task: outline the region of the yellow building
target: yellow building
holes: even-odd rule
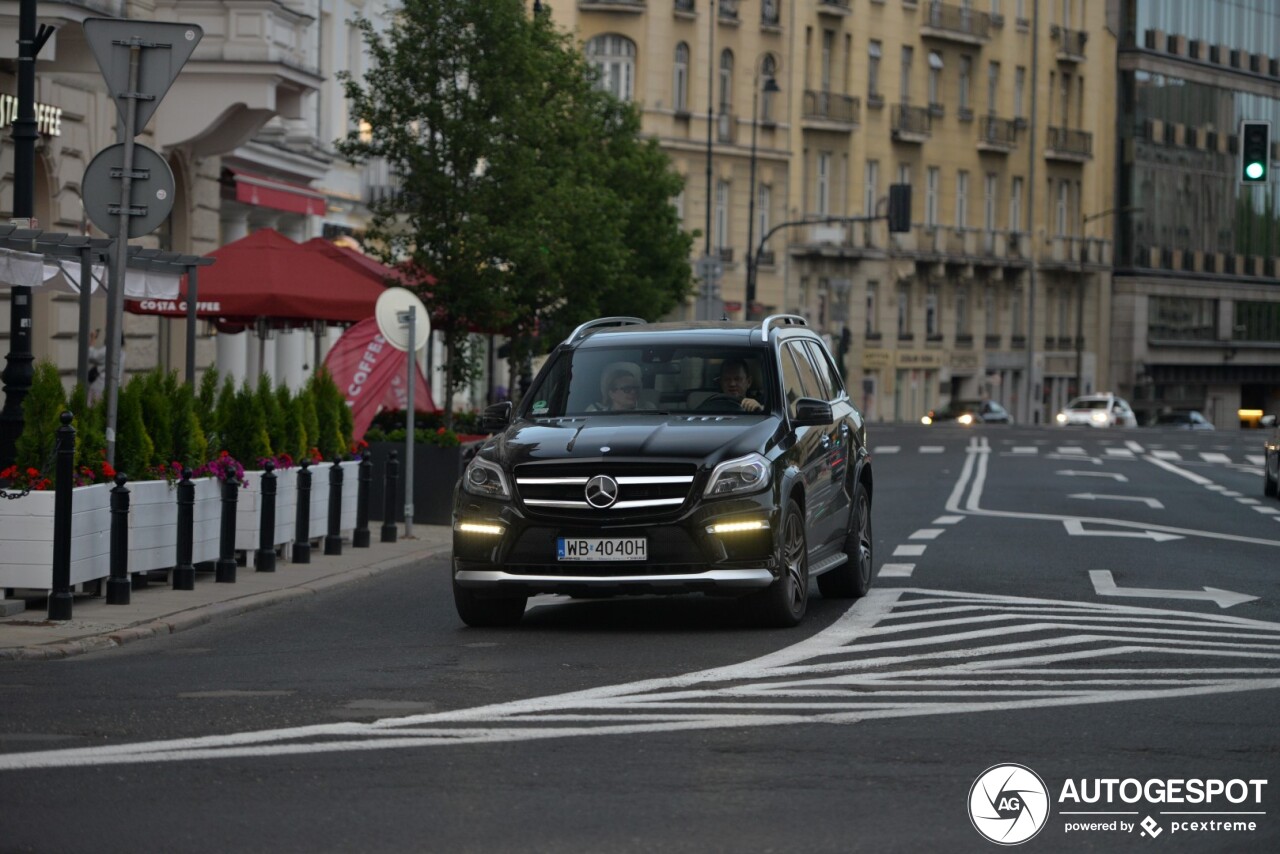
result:
[[[958,0],[954,3],[901,0],[551,0],[542,4],[559,24],[575,33],[609,89],[641,106],[644,130],[659,139],[687,184],[677,204],[688,229],[703,232],[694,249],[721,260],[720,296],[731,314],[800,312],[829,337],[845,368],[851,394],[871,420],[913,420],[947,400],[988,397],[1003,402],[1020,420],[1042,422],[1072,395],[1106,388],[1110,318],[1111,215],[1114,208],[1116,40],[1103,3],[1080,0]],[[911,184],[912,230],[890,235],[884,217],[890,183]],[[748,259],[760,249],[752,307]]]

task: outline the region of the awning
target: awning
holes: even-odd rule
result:
[[[327,207],[324,195],[309,187],[228,167],[225,171],[230,174],[228,182],[233,189],[233,199],[246,204],[306,215],[324,215]]]
[[[81,265],[78,260],[67,257],[57,257],[0,248],[0,288],[19,286],[50,289],[76,293],[80,291]],[[130,299],[176,299],[179,293],[180,275],[175,272],[161,272],[130,267],[126,269],[125,296]],[[107,273],[105,265],[95,264],[92,268],[92,292],[106,287]]]

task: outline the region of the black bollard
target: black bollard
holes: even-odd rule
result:
[[[274,473],[274,461],[268,460],[264,464],[264,471],[261,482],[261,496],[259,546],[255,553],[255,569],[259,572],[274,572],[276,568],[276,555],[274,546],[275,526],[275,513],[277,477]]]
[[[357,548],[369,548],[371,543],[371,536],[368,525],[368,506],[372,476],[372,465],[371,454],[366,451],[362,456],[358,471],[358,483],[356,513],[356,526],[353,532],[352,545]]]
[[[342,555],[342,546],[340,533],[341,515],[341,505],[343,474],[339,460],[335,458],[330,469],[328,517],[328,532],[324,540],[324,555]]]
[[[191,480],[191,470],[184,467],[181,480],[177,483],[177,563],[173,572],[172,585],[173,590],[195,590],[195,569],[192,562],[195,492],[195,485]]]
[[[393,543],[397,541],[396,508],[399,465],[397,450],[391,449],[388,459],[384,482],[384,495],[383,510],[384,520],[381,527],[381,543]]]
[[[109,555],[110,577],[107,584],[107,605],[129,605],[131,596],[131,585],[128,570],[128,523],[130,491],[126,488],[127,474],[118,471],[114,478],[116,486],[110,491],[110,548]]]
[[[52,586],[48,600],[48,620],[71,620],[73,611],[73,599],[70,576],[73,502],[73,481],[76,430],[71,425],[73,414],[65,411],[60,416],[61,426],[56,430],[55,505],[52,580]]]
[[[309,461],[303,460],[297,478],[297,503],[295,540],[292,551],[292,562],[305,564],[310,562],[310,554],[311,550],[309,532],[310,510],[310,498],[312,474],[308,469]]]
[[[233,472],[227,470],[222,492],[222,511],[220,533],[220,545],[219,558],[215,565],[215,581],[219,583],[235,583],[237,568],[235,557],[235,526],[239,484]]]

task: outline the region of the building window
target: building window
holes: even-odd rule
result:
[[[830,204],[831,154],[827,152],[821,152],[817,154],[816,173],[815,202],[815,213],[822,216],[830,215]]]
[[[964,286],[958,286],[955,295],[955,333],[957,337],[967,336],[969,332],[968,303],[968,289]]]
[[[913,59],[913,48],[910,46],[903,46],[901,50],[900,102],[903,104],[910,104],[910,85],[911,67]]]
[[[1058,337],[1061,339],[1068,337],[1068,320],[1070,313],[1070,289],[1066,287],[1062,287],[1059,293],[1058,326]]]
[[[765,184],[760,184],[757,189],[756,218],[756,235],[753,240],[760,241],[767,235],[770,225],[771,188]],[[755,247],[748,247],[748,251],[755,251]]]
[[[955,226],[961,229],[967,228],[968,222],[968,216],[967,205],[969,189],[969,173],[961,169],[957,174],[955,219]]]
[[[1066,180],[1058,182],[1055,217],[1055,234],[1064,237],[1067,233],[1067,227],[1069,203],[1069,184]]]
[[[722,180],[717,182],[716,188],[714,217],[715,243],[717,250],[723,250],[729,246],[729,215],[728,211],[729,201],[729,183]]]
[[[633,98],[634,90],[636,45],[630,39],[614,34],[605,34],[593,38],[585,44],[585,52],[589,62],[598,75],[597,87],[609,92],[621,100],[628,101]]]
[[[986,286],[984,294],[984,317],[985,335],[990,336],[995,336],[999,335],[996,313],[996,305],[995,290],[993,286]]]
[[[1011,333],[1014,336],[1023,336],[1022,291],[1020,287],[1013,290],[1010,299]]]
[[[1202,298],[1152,296],[1148,300],[1148,338],[1159,340],[1213,340],[1217,338],[1218,300]],[[1245,307],[1245,316],[1240,312],[1248,303],[1236,302],[1235,307],[1235,325],[1249,325],[1249,310]],[[1253,338],[1252,334],[1246,334],[1246,338]]]
[[[907,163],[900,163],[898,169],[898,183],[911,185],[911,166]]]
[[[1026,80],[1026,68],[1020,66],[1015,68],[1014,116],[1014,118],[1024,118],[1023,107]]]
[[[938,285],[931,284],[927,286],[925,307],[926,336],[932,338],[940,335],[940,322],[938,308]]]
[[[1233,333],[1232,338],[1236,340],[1256,342],[1280,342],[1280,303],[1272,302],[1236,300],[1233,305],[1234,315]]]
[[[998,114],[998,86],[1000,70],[1000,62],[989,62],[988,69],[988,83],[987,100],[988,114],[994,116]]]
[[[734,59],[732,51],[726,49],[721,53],[720,68],[720,90],[719,113],[723,115],[730,114],[732,110],[733,96],[732,88]]]
[[[968,56],[961,56],[960,60],[959,77],[959,110],[964,111],[971,109],[971,92],[972,58]]]
[[[1023,187],[1023,178],[1019,177],[1013,177],[1011,185],[1011,189],[1009,213],[1009,230],[1015,232],[1020,231],[1022,224],[1021,210]]]
[[[864,216],[875,216],[878,191],[878,161],[869,160],[865,162],[864,183]]]
[[[831,71],[835,32],[825,29],[822,32],[822,40],[820,62],[820,89],[824,92],[831,92]]]
[[[880,98],[879,83],[880,63],[882,51],[881,41],[873,40],[869,44],[868,65],[868,98]]]
[[[759,93],[760,101],[760,119],[765,122],[772,122],[774,118],[774,102],[775,92],[763,91],[765,81],[776,77],[777,62],[773,54],[767,54],[762,62],[760,82],[762,89]]]
[[[926,197],[925,225],[929,227],[936,227],[938,220],[938,201],[940,178],[940,170],[936,167],[930,167],[927,172]]]
[[[942,104],[940,85],[941,75],[944,65],[940,54],[934,50],[929,52],[928,101],[930,106]]]
[[[866,309],[865,332],[868,338],[878,334],[877,300],[878,288],[878,283],[874,281],[869,281],[866,285]]]
[[[897,333],[900,338],[911,335],[910,314],[910,283],[900,283],[897,287]]]
[[[990,233],[996,229],[996,209],[998,201],[998,175],[994,173],[988,173],[985,178],[984,185],[983,229]]]
[[[687,43],[681,42],[676,46],[675,53],[673,75],[673,105],[676,112],[688,112],[688,93],[690,52]]]

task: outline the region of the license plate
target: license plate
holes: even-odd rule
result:
[[[557,558],[563,561],[641,561],[647,559],[647,540],[643,538],[565,538],[557,538]]]

